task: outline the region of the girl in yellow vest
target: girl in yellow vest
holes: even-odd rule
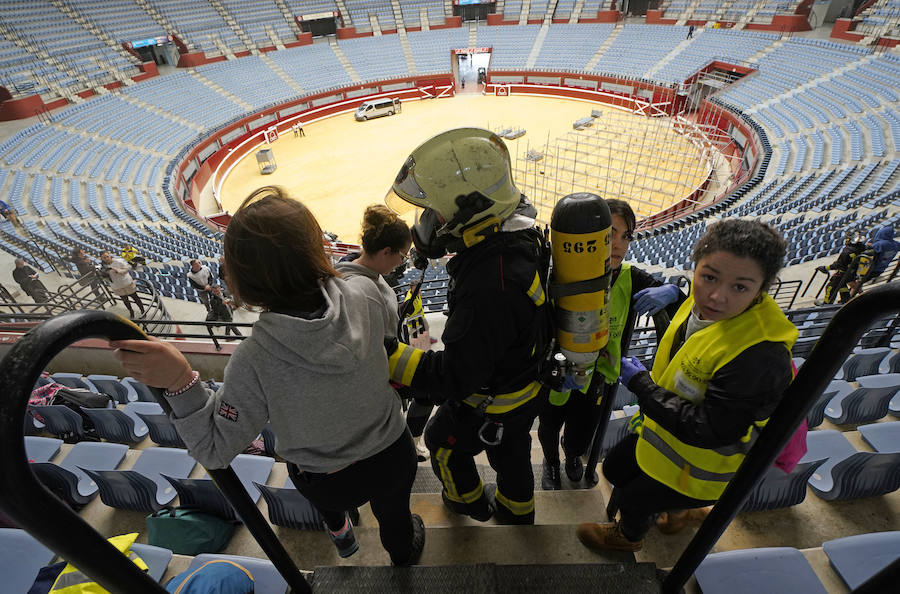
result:
[[[670,317],[675,314],[684,296],[675,285],[664,284],[639,268],[623,263],[636,225],[636,217],[630,205],[623,200],[611,199],[606,201],[612,217],[612,226],[610,236],[610,266],[613,272],[609,303],[610,321],[610,343],[606,346],[611,357],[599,359],[593,372],[603,374],[600,394],[608,393],[619,377],[619,362],[622,351],[621,340],[630,307],[640,314],[654,314],[664,308],[668,308]],[[543,490],[557,490],[561,488],[559,449],[560,443],[560,431],[564,425],[562,444],[565,460],[564,469],[570,481],[579,482],[585,473],[581,457],[588,449],[597,422],[596,407],[597,399],[589,399],[583,392],[575,391],[551,392],[549,400],[539,418],[538,437],[544,453],[542,484]]]
[[[770,226],[750,220],[726,220],[713,224],[693,248],[695,271],[691,295],[680,307],[659,344],[651,373],[633,358],[622,358],[620,379],[637,397],[641,409],[631,421],[633,432],[610,451],[603,465],[604,475],[613,486],[621,514],[618,523],[582,523],[576,531],[581,542],[591,550],[640,550],[647,532],[660,512],[671,512],[657,524],[667,534],[704,515],[698,509],[717,501],[779,402],[792,377],[790,350],[799,333],[766,292],[784,262],[787,242]]]

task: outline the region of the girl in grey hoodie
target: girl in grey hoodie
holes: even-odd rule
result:
[[[310,211],[276,187],[264,187],[251,194],[232,218],[224,239],[226,270],[234,301],[263,309],[250,337],[239,344],[225,369],[223,385],[214,393],[203,386],[183,355],[169,341],[115,341],[116,355],[130,375],[146,384],[164,389],[173,410],[172,420],[192,456],[207,468],[224,468],[270,423],[276,437],[276,452],[286,460],[295,487],[319,510],[341,557],[351,556],[358,548],[347,512],[369,501],[379,524],[381,541],[395,565],[415,564],[425,543],[422,518],[409,512],[409,496],[417,466],[414,446],[401,414],[398,396],[389,383],[384,339],[396,318],[396,308],[388,308],[377,286],[365,276],[341,278],[324,252],[321,229]]]

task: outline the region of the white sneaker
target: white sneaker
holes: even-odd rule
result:
[[[422,436],[414,437],[414,442],[418,461],[421,462],[428,460],[430,453],[423,441]]]

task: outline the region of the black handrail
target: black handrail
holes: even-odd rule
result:
[[[743,506],[746,499],[787,443],[810,408],[822,393],[864,333],[875,320],[900,311],[900,283],[892,283],[874,288],[849,302],[837,311],[784,395],[764,430],[720,498],[663,583],[663,592],[679,592],[724,532],[727,527]]]
[[[0,477],[0,509],[44,545],[75,565],[92,579],[114,593],[152,592],[165,593],[164,589],[123,555],[102,536],[40,483],[31,470],[24,447],[23,421],[30,392],[41,372],[56,355],[72,343],[85,338],[96,337],[118,340],[148,338],[136,324],[109,312],[85,310],[65,313],[44,321],[20,339],[0,363]],[[242,485],[233,468],[206,470],[295,593],[307,594],[311,589]],[[153,389],[154,396],[168,415],[172,409],[159,390]]]

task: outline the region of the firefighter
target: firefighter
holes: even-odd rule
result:
[[[429,259],[456,253],[446,266],[451,280],[448,296],[448,316],[442,338],[444,350],[427,352],[399,342],[389,346],[392,380],[423,390],[439,407],[425,429],[425,442],[430,451],[432,467],[443,484],[442,497],[446,508],[484,522],[494,516],[499,523],[534,524],[533,474],[530,459],[532,424],[548,393],[536,379],[538,365],[550,344],[551,324],[544,288],[548,256],[542,234],[533,227],[536,211],[512,182],[509,151],[499,136],[483,129],[461,128],[441,133],[416,148],[400,170],[385,201],[401,213],[412,205],[422,209],[412,232],[417,251]],[[483,485],[473,458],[484,450],[497,475],[497,485]]]
[[[858,235],[852,238],[848,236],[845,240],[845,245],[834,262],[827,267],[823,266],[817,267],[818,271],[828,274],[829,270],[834,270],[826,286],[824,299],[815,301],[816,305],[833,304],[839,296],[842,304],[850,299],[850,282],[856,279],[860,255],[867,249],[863,238]]]

